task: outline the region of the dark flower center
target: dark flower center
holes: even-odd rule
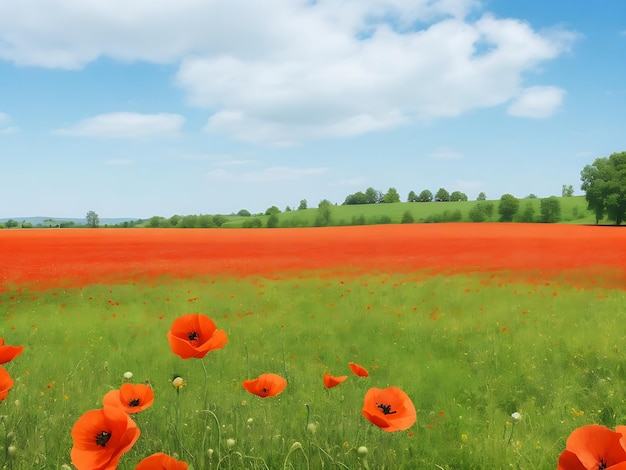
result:
[[[389,404],[381,404],[377,403],[376,406],[380,409],[381,409],[384,415],[393,414],[397,413],[396,412],[395,410],[393,411],[391,411],[391,405]]]
[[[131,407],[136,407],[140,405],[140,400],[139,398],[135,398],[131,400],[130,400],[128,405]]]
[[[269,392],[269,388],[264,388],[263,387],[262,392],[265,394]]]
[[[111,437],[111,433],[110,433],[106,431],[101,431],[96,437],[96,444],[102,447],[104,447]]]
[[[189,341],[193,341],[197,340],[199,336],[197,332],[193,331],[187,334]]]
[[[603,461],[605,460],[600,460],[600,463],[598,467],[598,470],[602,470],[607,468],[607,464]]]

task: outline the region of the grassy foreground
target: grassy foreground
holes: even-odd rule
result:
[[[512,282],[507,274],[440,276],[374,274],[349,278],[321,272],[313,276],[285,279],[243,278],[204,278],[156,281],[150,284],[102,285],[34,292],[23,289],[0,293],[4,321],[0,330],[7,343],[26,346],[23,354],[5,366],[17,382],[0,406],[0,462],[8,470],[70,468],[71,428],[84,411],[100,407],[103,394],[121,385],[125,371],[134,373],[133,382],[151,381],[156,397],[154,406],[135,416],[142,434],[131,451],[123,455],[118,468],[131,469],[145,456],[162,451],[186,461],[195,469],[365,468],[388,469],[415,469],[554,468],[569,432],[585,423],[626,424],[626,371],[622,362],[626,308],[625,290],[583,290],[559,281]],[[172,354],[165,335],[175,317],[193,311],[207,314],[229,335],[229,344],[201,360],[183,360]],[[419,421],[407,432],[386,433],[372,425],[361,415],[362,399],[369,387],[400,386],[414,401]],[[276,372],[290,381],[281,396],[262,399],[245,392],[240,382],[266,372]],[[350,377],[340,386],[327,390],[322,384],[323,372]],[[347,369],[350,360],[369,368],[370,378],[357,378]],[[178,394],[170,381],[179,374],[188,384]],[[356,452],[361,445],[369,449],[366,459]],[[514,412],[522,414],[519,422],[511,419]],[[202,409],[206,393],[208,408]]]

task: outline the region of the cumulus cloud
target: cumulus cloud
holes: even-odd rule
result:
[[[248,171],[239,173],[228,171],[222,167],[208,172],[207,175],[211,178],[224,181],[235,181],[245,183],[266,183],[270,182],[301,181],[312,177],[321,175],[327,172],[327,168],[294,168],[279,166],[281,167],[271,167],[256,171]]]
[[[566,91],[558,87],[540,86],[525,88],[517,95],[509,106],[507,112],[512,116],[540,119],[549,117],[555,113],[561,105]]]
[[[495,17],[482,10],[478,0],[284,0],[177,1],[111,0],[104,2],[77,2],[73,0],[30,0],[26,2],[0,2],[0,58],[17,64],[78,69],[104,55],[117,60],[173,64],[178,67],[175,82],[187,96],[188,103],[207,110],[206,131],[244,140],[285,146],[312,139],[347,137],[397,127],[413,121],[453,117],[472,109],[496,106],[509,102],[523,85],[523,76],[569,49],[576,34],[563,30],[538,31],[522,20]]]
[[[182,115],[165,113],[151,114],[144,114],[125,112],[117,112],[97,115],[83,120],[68,128],[54,130],[54,133],[59,135],[93,137],[128,139],[167,136],[171,137],[178,135],[184,122]]]

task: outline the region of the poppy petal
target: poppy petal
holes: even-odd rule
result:
[[[14,381],[8,372],[4,368],[0,366],[0,402],[7,398],[9,391],[14,385]]]
[[[331,376],[330,374],[326,373],[325,373],[323,377],[323,381],[326,388],[331,388],[336,386],[340,384],[347,379],[347,375],[341,376]]]
[[[5,343],[4,338],[0,338],[0,364],[3,364],[9,362],[22,353],[24,346],[6,346]]]
[[[135,468],[135,470],[184,470],[188,469],[188,464],[182,461],[178,461],[174,458],[164,453],[159,452],[143,459]]]
[[[350,362],[349,365],[350,370],[356,375],[360,377],[367,377],[369,376],[369,372],[363,367],[353,362]]]

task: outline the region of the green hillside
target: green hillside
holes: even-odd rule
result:
[[[454,221],[471,222],[470,211],[479,204],[486,205],[491,204],[492,210],[491,216],[485,218],[484,222],[497,222],[499,218],[498,208],[499,200],[489,201],[429,202],[404,202],[388,204],[331,205],[330,225],[366,225],[388,223],[409,223],[411,219],[415,223],[450,222]],[[587,210],[587,203],[584,196],[575,196],[571,197],[559,197],[561,212],[561,223],[594,224],[595,218],[592,212]],[[278,214],[278,227],[300,227],[315,226],[318,213],[317,207],[304,210],[292,210]],[[269,215],[246,217],[232,217],[223,227],[267,226]],[[519,209],[515,221],[522,221],[522,215],[528,206],[532,207],[533,217],[531,222],[539,222],[541,214],[540,206],[541,198],[525,198],[520,200]]]

